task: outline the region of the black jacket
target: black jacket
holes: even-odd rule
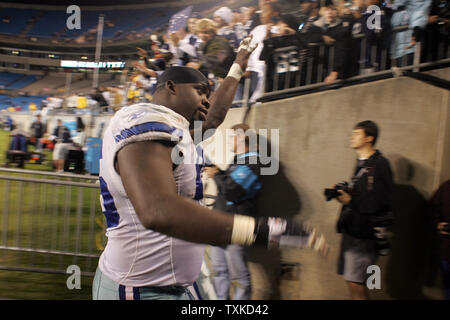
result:
[[[256,202],[262,185],[260,179],[260,165],[258,153],[253,152],[239,155],[234,158],[233,164],[225,171],[221,171],[215,175],[214,179],[218,188],[218,197],[214,205],[214,208],[222,211],[253,216],[256,216]]]
[[[392,172],[388,160],[377,150],[369,159],[362,161],[358,160],[354,175],[354,184],[350,192],[352,198],[350,204],[343,206],[340,220],[338,223],[338,232],[344,231],[353,236],[358,238],[369,239],[373,238],[373,229],[375,221],[380,217],[383,217],[391,208],[392,200],[391,196],[393,187],[392,176]],[[366,171],[355,181],[355,177],[361,169]],[[372,182],[369,181],[369,177],[373,178]]]
[[[328,66],[328,73],[334,71],[338,73],[338,77],[342,79],[345,69],[346,61],[348,54],[349,43],[351,40],[351,33],[350,24],[346,21],[342,21],[338,19],[332,25],[327,25],[325,19],[322,17],[314,22],[310,27],[309,32],[305,33],[304,37],[304,41],[308,43],[319,43],[324,44],[323,36],[326,35],[334,39],[334,53],[333,66]],[[327,65],[328,61],[328,57],[326,55],[323,60],[324,65]],[[312,54],[319,56],[318,48],[316,48]]]

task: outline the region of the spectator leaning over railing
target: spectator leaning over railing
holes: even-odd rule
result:
[[[364,63],[359,59],[362,59],[361,54],[361,45],[363,37],[364,32],[362,26],[363,16],[367,9],[366,2],[361,0],[352,0],[354,1],[343,2],[345,1],[340,2],[338,9],[339,13],[339,16],[344,23],[348,23],[350,28],[352,31],[352,40],[350,41],[350,45],[348,49],[348,55],[347,63],[345,68],[346,72],[346,76],[355,76],[359,74],[361,63]]]
[[[279,21],[275,27],[274,32],[269,32],[267,37],[263,43],[263,49],[259,58],[265,61],[266,67],[265,89],[266,93],[275,90],[280,90],[289,87],[293,87],[297,85],[301,85],[301,83],[297,83],[299,76],[299,72],[303,72],[306,68],[301,68],[306,56],[306,44],[301,38],[302,34],[298,29],[300,23],[298,18],[289,14],[282,14]],[[277,54],[273,53],[276,49],[281,48],[291,47],[293,46],[297,47],[291,50],[285,50]],[[277,85],[275,84],[275,78]]]
[[[403,58],[406,56],[407,64],[410,65],[413,63],[413,56],[416,49],[416,43],[422,41],[423,32],[428,22],[428,18],[431,2],[431,0],[397,0],[394,4],[394,12],[391,23],[393,27],[402,26],[408,26],[408,30],[400,32],[396,32],[393,36],[393,40],[391,46],[391,59],[396,61],[397,66],[401,66]]]
[[[227,7],[222,7],[215,11],[213,15],[213,19],[216,24],[217,28],[216,34],[224,37],[228,40],[230,45],[233,49],[237,49],[239,43],[236,35],[234,30],[230,25],[233,17],[233,13],[231,9]]]
[[[319,13],[320,5],[320,1],[318,0],[299,0],[300,6],[301,8],[300,13],[298,30],[301,30],[305,32],[307,31],[312,23],[320,18]]]
[[[225,78],[226,75],[234,60],[235,54],[227,39],[216,34],[216,26],[213,20],[207,19],[202,19],[197,22],[196,28],[197,32],[197,36],[201,39],[202,43],[199,48],[198,57],[199,61],[188,63],[187,66],[199,69],[207,78],[210,72],[217,78]]]
[[[248,19],[246,13],[250,9],[246,7],[242,7],[238,9],[240,10],[234,10],[233,13],[233,17],[230,25],[234,32],[239,43],[244,37],[248,35],[249,30]]]
[[[304,85],[307,83],[308,71],[305,63],[308,57],[311,57],[312,53],[306,44],[309,32],[313,23],[319,19],[320,17],[319,13],[321,5],[319,0],[299,0],[300,6],[300,15],[297,21],[297,25],[294,29],[297,33],[295,37],[296,41],[290,44],[298,46],[298,66],[300,74],[300,85]],[[316,80],[317,74],[317,59],[314,59],[309,62],[312,63],[311,70],[311,77]],[[265,88],[269,88],[267,84]]]
[[[254,28],[250,33],[253,37],[252,44],[257,45],[257,47],[250,56],[246,76],[250,78],[250,103],[255,102],[263,93],[263,85],[262,87],[265,65],[265,61],[260,58],[262,52],[264,47],[264,40],[276,36],[283,35],[287,25],[281,21],[280,17],[282,13],[279,5],[275,2],[270,2],[263,5],[259,17],[262,24]]]
[[[196,60],[197,54],[195,43],[198,41],[196,37],[195,39],[192,34],[188,33],[188,28],[186,25],[185,29],[181,29],[175,32],[170,32],[168,41],[169,47],[169,51],[173,54],[173,58],[175,61],[173,65],[183,66],[192,61]]]
[[[424,61],[434,61],[448,56],[448,51],[450,32],[450,2],[446,0],[432,0],[430,12],[426,29],[422,57]]]
[[[189,40],[192,42],[190,43],[194,45],[194,47],[197,49],[201,42],[198,38],[196,34],[196,24],[199,19],[200,21],[200,17],[199,13],[195,12],[193,12],[187,21],[187,29],[190,34],[194,37],[195,41],[195,43],[191,43],[193,42],[193,40]]]
[[[388,8],[379,0],[369,0],[367,3],[367,8],[361,8],[362,10],[355,11],[356,8],[348,7],[354,19],[352,24],[353,42],[353,53],[351,56],[351,61],[357,69],[363,68],[367,72],[372,72],[390,68],[390,61],[388,58],[388,52],[391,39],[391,24],[390,20],[392,15],[392,10]],[[362,52],[361,46],[364,43],[365,50]]]
[[[249,7],[250,10],[247,13],[247,17],[249,24],[249,29],[252,30],[263,23],[261,20],[261,15],[263,8],[264,5],[270,3],[276,3],[279,1],[275,0],[258,0],[258,7]]]
[[[304,37],[307,43],[319,43],[334,47],[334,58],[331,66],[328,66],[329,73],[323,81],[327,84],[332,84],[335,80],[344,76],[345,67],[348,50],[348,46],[351,39],[351,33],[350,24],[344,20],[344,23],[338,15],[337,7],[333,4],[331,0],[327,0],[325,6],[321,11],[322,17],[314,22],[309,30]],[[324,62],[329,60],[324,58]]]
[[[138,63],[142,66],[137,65],[134,62],[134,67],[139,71],[143,73],[147,77],[157,77],[158,72],[163,72],[168,64],[173,58],[173,54],[164,48],[169,46],[163,43],[158,40],[156,35],[152,35],[151,40],[152,42],[150,51],[138,47],[137,53],[141,61]]]

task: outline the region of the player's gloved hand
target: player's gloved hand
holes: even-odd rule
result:
[[[291,218],[286,218],[270,217],[268,218],[260,218],[256,221],[255,230],[256,239],[255,240],[255,245],[261,245],[267,247],[276,244],[280,247],[311,248],[326,257],[329,251],[329,247],[323,235],[318,233],[316,229],[306,224],[295,221]]]
[[[250,35],[244,38],[241,42],[237,52],[235,60],[229,71],[228,76],[236,78],[239,81],[242,76],[243,76],[248,64],[248,61],[251,54],[256,48],[259,45],[256,43],[252,43],[253,35]]]

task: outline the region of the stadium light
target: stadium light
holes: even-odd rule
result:
[[[125,67],[125,62],[99,62],[83,61],[65,60],[61,60],[61,62],[60,66],[66,68],[85,68],[94,69],[98,68],[109,69],[121,69]]]

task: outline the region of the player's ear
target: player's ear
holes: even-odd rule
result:
[[[168,80],[167,82],[166,80],[165,86],[166,88],[170,94],[176,94],[175,85],[175,84],[172,80]]]

